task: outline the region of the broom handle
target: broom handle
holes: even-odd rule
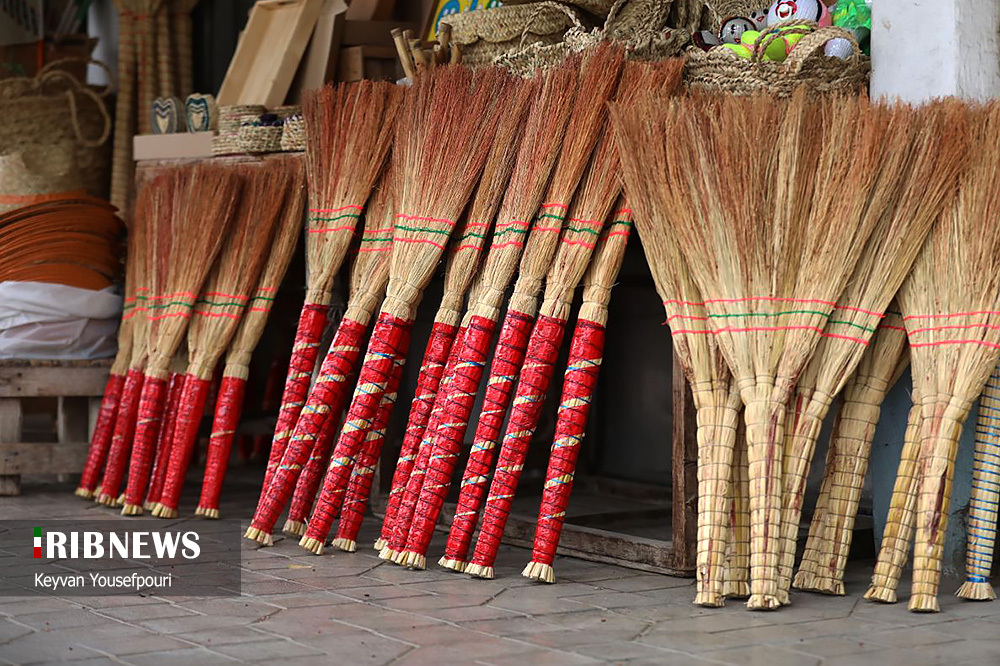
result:
[[[464,345],[465,328],[456,333],[455,326],[435,321],[425,350],[416,388],[400,453],[393,477],[385,513],[380,540],[386,542],[390,539],[397,512],[430,418],[432,407],[436,404],[438,395],[443,394],[442,377],[452,378],[458,357],[457,351]]]
[[[305,301],[303,305],[300,315],[279,411],[257,509],[254,520],[267,500],[272,477],[279,465],[305,399],[318,354],[322,334],[327,322],[327,305]]]
[[[115,422],[123,387],[125,382],[125,375],[112,373],[109,376],[99,409],[86,461],[81,476],[79,489],[86,492],[89,496],[96,488],[101,470],[105,464],[111,444]]]
[[[960,597],[979,600],[996,598],[989,583],[995,547],[1000,483],[1000,365],[997,365],[980,398],[973,462],[973,478],[969,510],[969,521],[967,531],[966,582],[956,594]]]
[[[401,373],[406,357],[412,322],[381,311],[376,322],[348,413],[340,436],[332,454],[321,492],[318,498],[302,543],[312,540],[321,548],[329,533],[334,519],[339,511],[354,462],[365,436],[372,426],[388,384],[393,374]]]
[[[865,598],[894,603],[899,579],[908,556],[913,534],[914,511],[916,504],[916,479],[920,442],[919,433],[921,424],[920,401],[915,389],[913,395],[914,403],[909,412],[907,426],[889,509],[870,588],[865,594]]]
[[[156,453],[150,478],[150,482],[145,504],[150,505],[159,503],[162,493],[170,458],[170,453],[175,430],[177,411],[184,383],[184,373],[171,372],[168,382],[168,392],[167,401],[163,424],[161,428],[156,447]]]
[[[605,328],[602,324],[585,320],[578,320],[572,337],[567,368],[564,377],[561,402],[557,414],[557,420],[536,527],[531,562],[551,567],[555,557],[573,484],[577,459],[583,439],[602,361],[605,342]]]
[[[566,321],[540,314],[533,329],[522,369],[492,483],[485,505],[483,522],[471,563],[483,575],[490,577],[527,453],[530,441],[538,422],[565,331]]]
[[[358,455],[350,477],[342,509],[334,544],[343,549],[352,552],[356,549],[357,536],[363,521],[376,468],[385,439],[385,434],[391,412],[396,399],[402,373],[394,373],[390,378],[371,431],[367,434],[362,448]]]
[[[182,392],[179,400],[174,434],[166,477],[159,504],[164,508],[175,511],[178,507],[186,474],[192,457],[212,383],[212,379],[203,379],[189,373],[185,378]]]
[[[215,407],[205,466],[203,482],[198,507],[201,513],[215,517],[219,507],[219,501],[235,434],[241,417],[247,383],[243,377],[223,375]]]
[[[140,506],[145,498],[154,455],[162,423],[167,394],[167,378],[145,376],[136,420],[134,440],[132,447],[125,501],[126,506]]]
[[[292,498],[289,520],[300,514],[302,501],[306,506],[302,518],[307,514],[316,491],[317,482],[307,491],[299,490],[303,483],[309,483],[315,456],[324,457],[322,452],[327,451],[345,402],[348,387],[356,365],[367,324],[343,317],[340,322],[333,342],[321,366],[319,376],[293,429],[291,438],[267,489],[267,494],[251,525],[270,534],[280,514]]]
[[[141,369],[129,369],[123,386],[122,394],[109,451],[107,463],[101,483],[101,494],[98,500],[105,504],[108,497],[112,502],[117,499],[130,454],[136,425],[136,417],[145,377]]]
[[[425,530],[432,532],[448,489],[479,389],[492,338],[493,322],[487,327],[469,329],[462,351],[462,360],[456,367],[456,375],[441,406],[441,422],[449,424],[447,429],[441,428],[436,432],[423,463],[426,472],[422,481],[437,485],[443,494],[432,493],[430,486],[425,493],[423,487],[408,488],[407,496],[413,498],[402,526],[404,539],[397,546],[424,556],[430,536]],[[480,430],[486,428],[492,413],[498,412],[501,424],[509,404],[510,394],[528,343],[533,317],[509,310],[501,328],[492,364],[476,435],[465,475],[469,476],[471,466],[476,462],[485,463],[487,475],[492,461],[492,451],[497,435],[493,435],[489,445],[481,445]],[[464,484],[449,537],[467,524],[466,505],[474,500],[467,498]],[[446,548],[445,560],[462,560],[452,553],[450,548]],[[419,520],[418,505],[424,518]]]

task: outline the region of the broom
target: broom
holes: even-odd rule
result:
[[[907,174],[912,174],[912,139],[921,128],[914,122],[916,114],[904,107],[869,106],[867,100],[860,98],[841,104],[827,126],[830,134],[821,159],[823,188],[818,189],[812,212],[819,219],[845,217],[875,220],[875,225],[846,289],[841,296],[810,361],[799,377],[786,422],[783,473],[782,555],[779,567],[779,597],[786,602],[790,587],[806,480],[819,433],[834,396],[842,389],[857,366],[891,300],[905,278],[947,194],[953,189],[961,156],[955,151],[938,152],[937,177],[924,182],[925,193],[913,199],[926,203],[922,216],[904,212],[895,204]]]
[[[162,426],[158,435],[156,446],[156,450],[150,475],[150,482],[143,508],[148,511],[153,511],[159,503],[169,463],[171,445],[173,440],[177,411],[183,389],[184,379],[184,372],[187,366],[187,347],[186,342],[171,361],[168,381],[167,398]]]
[[[136,267],[136,307],[122,320],[131,321],[133,339],[128,371],[126,375],[104,471],[99,488],[95,492],[95,502],[109,506],[115,506],[133,444],[138,409],[144,381],[143,371],[147,363],[155,307],[167,292],[166,277],[172,250],[174,217],[172,211],[176,173],[169,171],[148,182],[140,193],[146,204],[137,206],[134,225],[136,257],[139,261]],[[141,294],[145,294],[145,300],[139,300]]]
[[[1000,233],[994,228],[1000,209],[1000,166],[992,153],[1000,136],[1000,106],[993,104],[971,113],[967,145],[979,147],[967,153],[967,164],[954,205],[946,209],[898,298],[910,341],[915,392],[920,394],[919,453],[917,459],[913,583],[909,607],[912,611],[937,612],[937,594],[954,465],[962,424],[996,364],[1000,342]],[[962,126],[956,123],[950,130],[961,137]]]
[[[143,232],[137,228],[137,224],[144,224],[151,206],[152,188],[144,187],[138,194],[136,210],[128,237],[125,278],[125,295],[121,322],[118,334],[118,350],[112,366],[96,419],[93,433],[79,484],[74,495],[92,500],[100,473],[106,461],[134,343],[134,325],[133,312],[146,306],[145,266],[143,254],[145,248],[141,245]]]
[[[730,520],[728,489],[736,437],[740,399],[718,345],[711,335],[705,307],[665,216],[682,205],[672,200],[678,193],[675,181],[665,172],[668,160],[662,135],[666,115],[647,116],[633,108],[612,104],[612,116],[618,141],[626,192],[633,207],[635,222],[658,293],[663,301],[675,353],[692,388],[693,401],[697,410],[699,520],[696,569],[698,588],[696,604],[715,607],[723,604],[725,551]]]
[[[562,394],[536,528],[531,560],[522,573],[525,577],[550,583],[555,582],[553,564],[572,487],[577,457],[583,439],[602,360],[610,295],[622,263],[631,227],[631,213],[622,197],[611,222],[607,225],[584,280],[583,301],[571,341],[568,362],[564,377]]]
[[[502,327],[493,360],[479,423],[469,462],[475,466],[477,458],[492,458],[492,445],[482,445],[488,439],[480,436],[480,431],[487,427],[496,433],[488,441],[495,442],[508,407],[516,375],[523,361],[543,279],[558,246],[559,235],[571,200],[599,137],[605,115],[604,104],[616,87],[622,64],[621,50],[607,45],[601,45],[583,59],[579,70],[577,91],[591,91],[593,96],[582,102],[577,96],[566,127],[562,149],[546,193],[537,209],[534,225],[521,255],[517,279]],[[428,426],[429,437],[424,438],[431,445],[423,447],[408,484],[403,505],[395,520],[394,532],[385,556],[400,564],[421,564],[424,553],[404,553],[415,518],[418,503],[423,495],[435,521],[440,509],[433,509],[439,502],[423,491],[429,469],[434,466],[432,486],[439,490],[449,485],[468,421],[463,404],[462,413],[444,406],[441,422],[447,421],[447,429],[434,424]],[[453,395],[471,403],[478,390],[478,384],[455,387]],[[448,405],[453,399],[446,393],[441,404]],[[424,528],[416,528],[415,536],[422,535]],[[463,490],[472,490],[463,480]],[[460,500],[460,513],[465,511]]]
[[[420,474],[424,473],[432,444],[430,437],[436,429],[436,420],[447,410],[448,421],[464,433],[486,361],[504,292],[514,274],[524,246],[523,238],[528,232],[528,219],[537,211],[561,145],[576,91],[576,67],[579,63],[574,59],[544,74],[524,126],[524,132],[515,164],[497,219],[491,246],[470,297],[470,304],[462,323],[467,335],[454,344],[434,399],[434,411],[427,405],[429,421],[422,432],[418,427],[407,428],[391,487],[380,537],[375,544],[376,551],[382,551],[392,539],[397,517],[418,453],[423,460]],[[444,389],[453,381],[461,383],[454,390],[461,393],[459,402],[446,401]],[[401,522],[398,549],[404,546],[409,524],[409,518]],[[410,501],[415,502],[416,491]]]
[[[332,281],[339,271],[364,206],[384,165],[389,148],[399,99],[396,88],[390,84],[364,81],[356,83],[328,85],[303,97],[303,113],[306,119],[306,162],[311,210],[307,230],[307,274],[308,287],[299,322],[273,440],[258,505],[245,537],[264,543],[268,542],[278,513],[284,508],[308,451],[295,447],[286,458],[286,449],[306,398],[326,323]],[[272,478],[277,474],[279,478],[272,488]]]
[[[503,107],[516,93],[518,83],[511,76],[493,67],[475,73],[461,66],[445,66],[424,72],[409,92],[395,145],[402,151],[402,182],[390,261],[390,279],[342,431],[331,457],[323,488],[301,545],[312,552],[319,553],[341,504],[355,458],[372,424],[391,375],[402,372],[414,311],[485,164]]]
[[[137,515],[142,513],[154,451],[165,405],[169,362],[181,343],[201,288],[223,244],[240,192],[241,179],[231,168],[200,166],[179,168],[174,179],[172,221],[170,232],[173,236],[166,276],[166,294],[156,306],[155,314],[149,316],[155,327],[151,330],[149,359],[144,372],[145,376],[137,419],[123,515]],[[165,259],[162,254],[155,254],[157,263]],[[184,409],[184,397],[182,393],[179,411]]]
[[[310,453],[293,492],[284,531],[295,536],[304,534],[306,521],[327,465],[330,450],[357,366],[365,334],[385,291],[389,276],[389,253],[391,249],[394,213],[401,183],[398,153],[393,157],[365,211],[365,226],[351,274],[349,299],[347,309],[339,324],[336,338],[322,365],[319,375],[292,436],[296,441],[303,440]],[[328,415],[318,424],[312,423],[314,413]]]
[[[238,330],[228,351],[215,410],[207,454],[200,498],[195,514],[209,518],[219,518],[219,500],[235,432],[240,420],[251,358],[264,331],[274,300],[299,241],[303,220],[305,174],[301,159],[276,160],[275,170],[286,173],[287,179],[280,215],[265,265],[258,282],[256,293],[243,314]]]
[[[736,437],[732,455],[732,465],[729,489],[730,506],[729,525],[723,576],[723,597],[742,599],[749,597],[750,523],[749,496],[749,478],[745,429],[741,419],[737,427]]]
[[[781,499],[781,450],[786,403],[794,388],[794,382],[811,355],[871,229],[871,221],[845,217],[819,221],[810,217],[826,126],[819,130],[806,119],[830,117],[831,99],[810,101],[802,90],[780,107],[763,98],[705,100],[677,104],[678,122],[668,124],[669,172],[678,177],[685,194],[675,198],[690,208],[673,212],[669,218],[706,300],[711,326],[737,381],[746,411],[752,528],[750,609],[774,609],[780,604],[777,577]],[[738,147],[752,142],[766,147],[762,156]]]
[[[514,164],[523,135],[522,130],[537,88],[533,82],[528,81],[521,84],[499,124],[479,183],[446,264],[444,292],[427,345],[407,428],[418,442],[426,427],[430,408],[436,397],[444,367],[456,340],[463,341],[467,329],[459,327],[465,296],[474,279],[486,240],[491,230],[504,193],[509,185]],[[378,413],[376,431],[381,430],[382,434],[370,437],[356,465],[345,500],[334,546],[353,553],[356,548],[356,537],[362,522],[375,466],[378,461],[392,403],[388,402]]]
[[[235,169],[241,180],[243,194],[233,213],[227,239],[204,286],[188,331],[189,362],[178,407],[165,484],[154,515],[163,518],[176,518],[181,493],[217,364],[236,333],[268,257],[266,250],[278,225],[292,182],[292,174],[280,164],[266,160],[259,166],[250,166]]]
[[[831,433],[823,480],[810,526],[810,531],[799,568],[793,583],[794,588],[837,595],[844,595],[843,576],[853,534],[853,529],[868,463],[868,456],[880,414],[880,407],[886,394],[909,364],[909,356],[904,325],[897,305],[892,304],[844,391],[843,402]]]
[[[998,366],[986,384],[980,398],[973,463],[973,479],[969,509],[969,521],[967,529],[966,580],[955,595],[970,600],[994,600],[996,595],[989,582],[992,567],[997,523],[997,506],[1000,496],[997,490],[1000,477],[1000,466],[997,462],[1000,457],[997,434],[1000,429],[1000,418],[996,417],[1000,409],[1000,366]]]

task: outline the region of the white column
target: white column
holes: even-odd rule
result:
[[[899,98],[905,101],[917,103],[938,97],[955,96],[972,100],[984,100],[1000,96],[1000,4],[995,0],[874,0],[871,43],[873,65],[871,91],[874,98]]]

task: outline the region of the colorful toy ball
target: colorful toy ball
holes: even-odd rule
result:
[[[723,43],[719,48],[729,50],[739,58],[748,60],[752,58],[752,53],[751,49],[742,44]]]
[[[824,54],[829,57],[838,58],[844,60],[848,59],[853,54],[853,47],[848,39],[839,37],[829,40],[824,46]]]
[[[768,27],[783,21],[798,19],[815,21],[819,27],[826,27],[831,25],[832,21],[829,10],[821,0],[776,0],[771,6],[768,13],[767,22]]]
[[[791,47],[786,44],[785,37],[782,36],[775,39],[768,44],[763,54],[763,58],[767,60],[780,62],[785,60]],[[757,31],[745,31],[741,37],[741,43],[753,52],[758,48],[758,40],[763,47],[763,40],[761,40],[761,33]]]
[[[743,33],[748,30],[753,30],[757,27],[752,20],[745,17],[732,17],[727,19],[722,23],[719,34],[720,40],[725,44],[739,44]]]
[[[768,13],[766,9],[759,9],[750,11],[748,17],[755,23],[757,31],[760,30],[767,26]]]
[[[721,44],[720,40],[716,34],[708,30],[696,31],[692,36],[692,41],[694,45],[703,50],[706,51],[710,50],[713,46],[717,46]]]

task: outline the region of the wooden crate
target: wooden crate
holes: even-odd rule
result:
[[[86,458],[90,436],[109,373],[111,359],[94,361],[0,361],[0,496],[20,495],[21,475],[63,475],[80,473]],[[24,414],[31,401],[56,399],[55,442],[24,441],[22,425]]]

